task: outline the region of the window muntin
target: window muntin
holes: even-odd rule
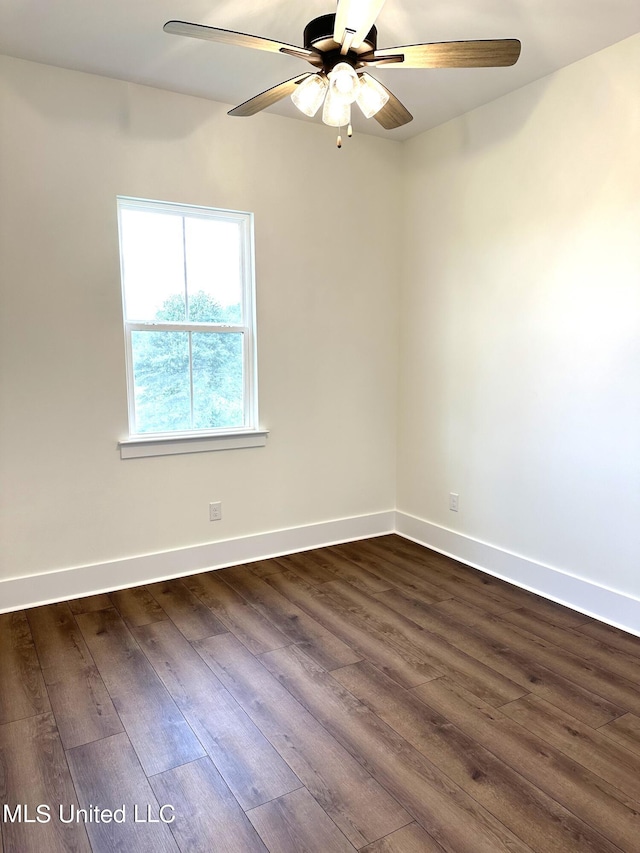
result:
[[[252,214],[119,197],[118,206],[129,407],[130,437],[218,434],[257,428]]]

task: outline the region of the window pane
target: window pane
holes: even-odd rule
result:
[[[123,207],[121,211],[121,238],[126,315],[129,322],[184,321],[185,316],[184,254],[183,247],[183,216],[153,211],[130,209]]]
[[[132,348],[134,383],[134,399],[137,433],[165,432],[187,430],[191,428],[190,375],[189,366],[189,334],[185,332],[133,331],[132,336]]]
[[[193,322],[214,322],[236,324],[242,323],[242,310],[241,227],[239,223],[220,220],[194,217],[185,219],[185,232],[187,283],[189,306],[189,320]]]
[[[243,333],[192,333],[192,340],[194,411],[194,429],[236,427],[244,425],[243,395]]]
[[[250,367],[254,360],[253,259],[251,215],[209,208],[130,198],[118,198],[126,336],[131,345],[127,347],[132,435],[198,431],[202,432],[255,427],[256,402]],[[213,331],[217,325],[240,326],[241,332]],[[172,324],[173,331],[163,331],[160,324]]]

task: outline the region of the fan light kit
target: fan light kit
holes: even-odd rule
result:
[[[464,68],[512,66],[518,60],[522,46],[518,39],[474,40],[416,44],[377,49],[377,30],[374,23],[386,0],[338,0],[336,13],[324,15],[309,21],[303,33],[304,48],[234,31],[180,21],[168,21],[163,28],[168,33],[285,54],[305,60],[317,69],[314,73],[303,73],[263,92],[231,110],[230,116],[251,116],[289,95],[299,111],[313,118],[323,105],[322,122],[339,129],[338,148],[342,145],[340,129],[346,126],[351,137],[351,109],[355,102],[366,118],[375,118],[385,129],[392,130],[410,122],[413,116],[390,91],[364,69],[380,66],[387,68]]]

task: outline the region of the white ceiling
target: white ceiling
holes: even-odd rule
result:
[[[333,0],[111,0],[0,0],[0,53],[195,95],[235,105],[282,81],[311,69],[307,63],[291,57],[164,34],[162,26],[170,18],[196,22],[302,45],[303,28],[310,19],[336,10]],[[406,139],[640,31],[640,0],[416,0],[387,0],[377,22],[379,47],[437,41],[518,37],[522,43],[521,59],[513,68],[425,70],[376,69],[374,74],[389,87],[414,115],[414,122],[394,131],[384,131],[375,120],[353,122],[356,130],[396,139]],[[287,99],[270,108],[271,112],[320,123],[320,119],[305,119]],[[253,121],[249,118],[229,118],[229,121]]]

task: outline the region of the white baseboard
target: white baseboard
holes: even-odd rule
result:
[[[91,595],[225,567],[269,558],[329,545],[387,534],[394,532],[395,512],[389,511],[369,515],[342,519],[215,542],[169,551],[145,555],[0,581],[0,613]]]
[[[640,636],[640,600],[631,596],[534,561],[413,516],[397,511],[395,533],[470,566],[628,632]]]
[[[395,533],[477,569],[626,631],[640,636],[640,600],[628,595],[542,564],[402,512],[389,511],[363,516],[341,519],[161,552],[0,581],[0,613],[71,599],[255,561],[344,542]]]

